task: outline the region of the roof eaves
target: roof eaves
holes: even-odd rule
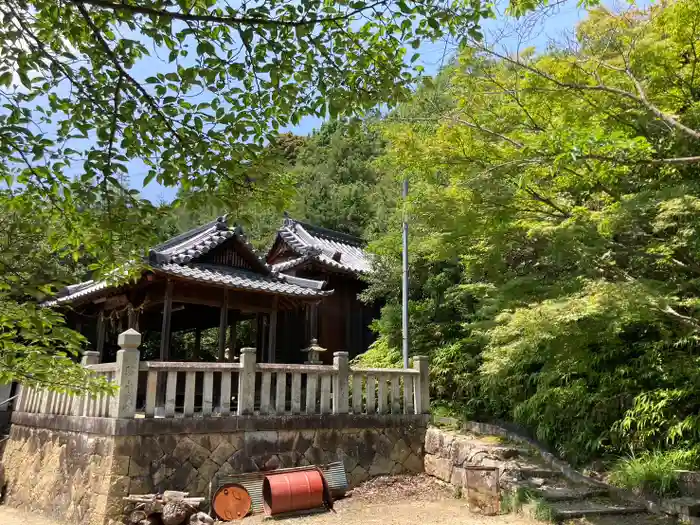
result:
[[[97,281],[90,285],[80,288],[72,293],[41,303],[41,306],[46,307],[57,306],[63,304],[69,303],[81,298],[85,298],[110,287],[109,283],[106,281]],[[87,283],[79,283],[83,285]]]
[[[296,297],[321,297],[329,295],[333,291],[325,291],[289,282],[282,276],[268,275],[262,275],[247,271],[214,265],[199,265],[195,264],[183,265],[175,263],[168,263],[153,268],[157,271],[195,281],[219,285],[232,289],[260,291]]]
[[[322,290],[326,283],[325,281],[321,281],[312,279],[308,279],[289,275],[285,274],[280,274],[280,277],[286,281],[292,284],[306,288],[309,288],[315,290]]]
[[[362,269],[354,266],[346,265],[336,261],[324,254],[321,254],[318,258],[319,263],[326,265],[335,269],[355,274],[367,274],[371,273],[371,270]]]

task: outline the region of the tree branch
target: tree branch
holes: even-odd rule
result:
[[[103,36],[100,30],[90,16],[82,0],[71,0],[87,23],[93,34],[114,66],[120,74],[130,82],[133,86],[143,97],[148,105],[154,110],[170,132],[175,136],[178,142],[182,143],[182,139],[177,131],[172,125],[168,117],[163,114],[159,106],[153,98],[138,81],[133,78],[124,68],[121,64],[116,54],[111,48]]]
[[[677,120],[664,113],[656,106],[649,101],[644,90],[642,85],[629,69],[626,70],[627,75],[633,82],[637,91],[640,101],[656,116],[671,126],[688,135],[700,141],[700,132],[686,126]]]
[[[539,69],[488,48],[479,44],[475,44],[479,49],[500,59],[529,71],[551,82],[560,87],[580,91],[594,91],[605,92],[618,95],[636,102],[644,107],[664,122],[696,140],[700,140],[700,132],[692,129],[684,125],[673,117],[662,111],[647,99],[639,81],[633,76],[630,77],[635,84],[637,90],[637,94],[631,92],[626,90],[610,86],[600,83],[593,85],[575,83],[563,82],[551,75]]]
[[[111,165],[113,153],[113,146],[116,133],[118,118],[118,111],[120,99],[120,94],[123,78],[124,77],[120,74],[116,85],[114,97],[112,118],[107,153],[107,159],[105,165],[104,176],[105,182],[111,171]]]
[[[453,122],[469,128],[477,130],[507,142],[519,149],[523,149],[525,145],[507,136],[475,123],[471,122],[452,116],[446,116],[445,118]],[[430,122],[437,123],[439,118],[439,117],[432,118],[430,117],[390,117],[389,120],[409,121],[420,122]]]
[[[207,15],[201,15],[163,10],[149,7],[133,5],[125,3],[116,3],[109,0],[81,0],[81,3],[90,5],[100,8],[158,17],[189,22],[205,22],[233,26],[245,25],[256,26],[276,26],[297,27],[335,22],[349,19],[356,15],[380,5],[387,4],[389,0],[381,0],[358,9],[353,10],[341,16],[296,20],[278,20],[255,17],[246,17]]]
[[[43,56],[61,70],[67,79],[75,86],[79,93],[98,107],[101,105],[81,83],[73,76],[72,72],[68,66],[50,54],[45,45],[28,26],[18,12],[8,3],[7,5],[11,7],[9,12],[1,10],[0,11],[11,15],[17,22],[19,28],[30,37],[36,47]],[[88,83],[88,88],[92,87]]]

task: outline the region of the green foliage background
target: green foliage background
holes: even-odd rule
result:
[[[700,6],[696,0],[684,0],[615,13],[602,9],[591,10],[571,41],[538,53],[530,49],[511,56],[487,41],[472,41],[449,66],[380,124],[388,148],[376,163],[389,176],[410,178],[411,196],[405,207],[398,202],[390,231],[374,238],[371,248],[379,259],[366,296],[388,299],[376,326],[381,337],[366,361],[399,360],[400,338],[400,216],[406,210],[411,217],[411,250],[410,328],[412,353],[430,355],[434,402],[468,419],[503,419],[520,424],[575,464],[632,453],[643,458],[647,452],[679,451],[662,464],[693,466],[700,435],[698,286],[700,235],[697,227],[700,196],[697,149],[700,102],[697,48]]]

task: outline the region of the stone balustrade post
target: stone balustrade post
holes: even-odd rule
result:
[[[81,359],[81,363],[83,366],[95,364],[99,364],[100,358],[100,353],[96,351],[85,351]]]
[[[238,397],[238,416],[252,414],[254,410],[256,375],[256,356],[257,352],[255,348],[246,347],[241,349],[240,354],[240,366]]]
[[[333,414],[345,414],[349,412],[349,353],[342,351],[334,353],[333,361],[335,372],[333,379]]]
[[[141,342],[141,334],[132,328],[118,335],[118,344],[120,349],[117,353],[116,360],[117,370],[115,376],[115,382],[119,389],[111,401],[110,408],[110,416],[116,418],[131,418],[135,416],[136,408],[140,359],[140,352],[138,348]]]
[[[416,356],[413,358],[414,364],[414,369],[419,370],[419,375],[415,376],[414,389],[414,406],[416,414],[420,414],[429,413],[430,409],[429,386],[429,360],[427,356]]]

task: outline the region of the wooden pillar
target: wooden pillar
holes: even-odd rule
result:
[[[318,327],[318,303],[311,304],[310,321],[310,340],[313,339],[319,340]]]
[[[128,309],[128,324],[127,328],[130,329],[137,330],[136,321],[136,312],[132,304],[130,303],[129,302]]]
[[[201,353],[201,330],[198,326],[195,330],[195,338],[194,345],[193,358],[196,362],[199,358]]]
[[[257,322],[256,337],[257,347],[259,350],[259,357],[258,362],[266,362],[266,352],[267,346],[266,342],[265,319],[265,314],[261,313],[257,313]]]
[[[103,362],[104,357],[105,337],[105,330],[106,326],[104,315],[104,310],[101,309],[98,315],[97,322],[97,335],[96,346],[95,350],[99,355],[100,362]]]
[[[166,288],[164,298],[163,313],[161,332],[160,357],[161,361],[167,361],[169,358],[169,349],[171,326],[172,303],[173,287],[173,282],[169,279],[166,284]]]
[[[229,349],[229,360],[232,362],[234,359],[236,350],[237,342],[237,333],[238,311],[233,311],[230,316],[229,321],[229,339],[228,343]]]
[[[346,292],[346,296],[344,301],[345,305],[345,351],[352,353],[353,329],[354,328],[352,320],[353,320],[353,315],[352,294]]]
[[[272,310],[270,314],[269,330],[268,341],[268,363],[276,363],[276,350],[277,328],[277,316],[278,298],[276,295],[273,300]]]
[[[218,361],[223,362],[225,358],[226,338],[226,332],[228,324],[228,290],[224,288],[224,293],[223,300],[220,311],[219,337],[218,346]]]

